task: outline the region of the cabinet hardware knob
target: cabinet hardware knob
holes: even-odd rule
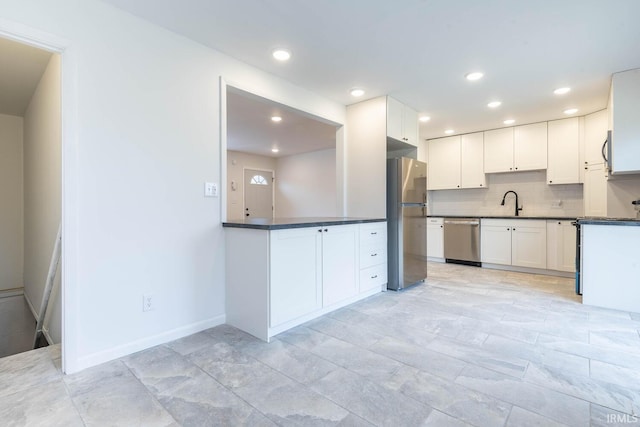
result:
[[[510,167],[509,170],[513,170],[514,169]]]
[[[457,185],[457,188],[460,188],[460,185]]]
[[[324,232],[328,232],[328,228],[327,230],[325,227]]]
[[[440,228],[443,228],[443,225],[440,225]]]
[[[507,228],[507,231],[510,231],[510,228]]]
[[[484,184],[480,184],[480,187],[484,186],[482,185]]]
[[[583,169],[588,170],[588,168],[586,167]]]
[[[516,231],[516,229],[514,228],[511,230]]]
[[[515,170],[518,170],[518,167],[515,167]]]
[[[552,183],[554,181],[550,180],[549,183]]]
[[[322,232],[322,229],[318,229],[318,232]]]
[[[558,224],[561,225],[561,222],[559,220]]]
[[[246,213],[245,216],[248,217],[251,215],[248,213]]]

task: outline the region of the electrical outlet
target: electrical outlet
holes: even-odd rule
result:
[[[154,295],[152,294],[144,294],[143,297],[143,312],[155,310],[155,304]]]
[[[205,197],[218,197],[218,187],[217,183],[207,182],[205,182]]]

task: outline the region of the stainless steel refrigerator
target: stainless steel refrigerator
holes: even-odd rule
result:
[[[387,163],[387,210],[388,232],[388,289],[400,290],[414,284],[422,282],[427,277],[426,228],[427,224],[426,211],[427,189],[427,164],[404,156],[403,158],[389,159]]]

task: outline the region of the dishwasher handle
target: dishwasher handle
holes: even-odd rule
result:
[[[445,219],[443,224],[460,225],[464,225],[479,226],[479,220],[475,219],[471,220],[454,220],[456,219],[449,220]]]

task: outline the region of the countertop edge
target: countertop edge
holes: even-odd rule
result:
[[[343,219],[338,218],[334,219],[312,220],[306,221],[302,218],[300,222],[296,222],[276,224],[257,224],[234,222],[223,222],[222,224],[224,228],[243,228],[248,229],[271,230],[289,229],[300,228],[305,228],[323,226],[341,225],[358,224],[380,222],[386,222],[386,218],[347,218]]]
[[[577,222],[581,225],[603,225],[626,226],[640,226],[640,220],[630,219],[616,219],[612,218],[608,219],[596,219],[582,218],[578,218]]]
[[[562,220],[566,221],[568,220],[575,221],[578,217],[551,216],[508,216],[486,215],[427,215],[427,218],[463,218],[486,219],[502,219],[529,220]]]

